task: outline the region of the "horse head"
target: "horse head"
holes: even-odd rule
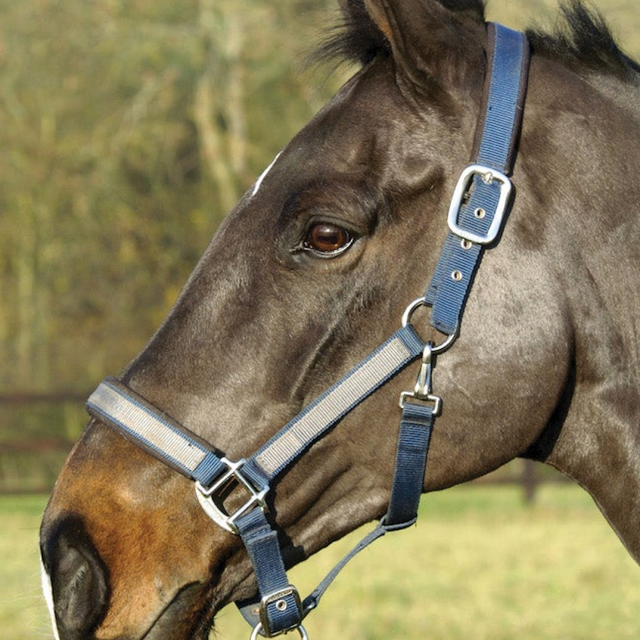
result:
[[[342,3],[349,32],[332,46],[361,61],[362,67],[286,147],[222,223],[162,326],[120,380],[232,461],[249,455],[398,328],[403,311],[427,286],[446,235],[446,212],[460,172],[468,163],[480,114],[487,63],[487,32],[481,0],[355,0]],[[564,61],[536,39],[518,159],[512,175],[518,194],[498,247],[486,252],[470,295],[456,344],[437,365],[437,386],[446,406],[434,432],[423,491],[432,491],[476,478],[521,455],[545,460],[575,478],[593,494],[631,552],[640,557],[640,538],[633,524],[640,509],[637,418],[639,294],[625,289],[638,263],[640,187],[626,176],[640,146],[636,67],[621,55],[588,68],[580,60]],[[251,565],[239,538],[213,524],[196,500],[192,483],[96,419],[91,421],[60,474],[43,521],[41,539],[45,583],[59,640],[186,640],[207,637],[216,612],[227,603],[252,596],[256,589]],[[294,565],[359,526],[381,516],[388,505],[397,434],[399,394],[414,384],[415,370],[399,373],[348,415],[280,477],[267,498],[287,566]],[[412,319],[419,335],[431,335],[425,311]],[[618,252],[616,267],[607,267],[605,246]],[[623,464],[626,478],[614,474]]]

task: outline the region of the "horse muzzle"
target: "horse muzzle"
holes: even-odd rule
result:
[[[104,617],[108,606],[109,596],[108,571],[79,518],[72,516],[67,516],[53,525],[49,531],[43,530],[41,552],[43,575],[43,584],[53,623],[59,640],[82,640],[90,638]]]
[[[192,583],[174,589],[153,602],[130,593],[129,614],[139,608],[138,629],[108,619],[114,617],[110,609],[112,597],[109,572],[78,516],[66,516],[42,533],[42,559],[43,585],[53,624],[56,640],[203,640],[208,637],[213,618],[207,603],[207,588],[201,583]],[[156,591],[162,591],[160,583],[156,582]]]

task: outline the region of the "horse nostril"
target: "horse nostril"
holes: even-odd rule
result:
[[[80,519],[76,517],[67,517],[56,525],[47,535],[43,533],[42,548],[42,555],[44,567],[50,578],[55,618],[61,640],[84,640],[97,628],[106,611],[109,593],[107,571],[98,553],[90,539]]]

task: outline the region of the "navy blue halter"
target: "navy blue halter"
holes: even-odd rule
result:
[[[434,423],[442,408],[442,399],[432,393],[433,356],[444,352],[455,343],[465,303],[484,251],[499,240],[512,200],[511,174],[520,128],[528,73],[529,49],[525,35],[496,24],[489,24],[490,58],[485,90],[483,119],[479,125],[473,161],[463,172],[454,193],[448,217],[449,232],[434,275],[425,296],[410,305],[397,332],[305,409],[248,459],[232,462],[223,457],[210,445],[113,377],[105,379],[87,401],[89,415],[111,426],[158,459],[195,482],[197,498],[210,518],[224,529],[240,536],[252,561],[259,595],[255,601],[238,604],[253,628],[252,639],[261,635],[270,637],[293,630],[308,638],[301,621],[317,605],[325,590],[352,557],[376,539],[391,531],[413,525],[423,487],[428,449]],[[421,356],[421,366],[414,390],[401,394],[402,412],[394,476],[388,511],[376,528],[351,551],[304,601],[288,580],[276,533],[268,516],[266,497],[273,481],[351,410],[402,369]],[[442,345],[425,344],[411,325],[411,313],[420,306],[432,306],[430,324],[449,337]],[[239,489],[247,495],[243,505],[229,514],[222,502],[231,489]]]

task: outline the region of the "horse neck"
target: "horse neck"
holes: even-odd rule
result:
[[[640,182],[637,173],[640,162],[640,85],[625,85],[609,80],[597,86],[609,111],[584,117],[612,118],[599,132],[596,128],[589,134],[596,151],[579,169],[573,188],[582,192],[573,197],[573,207],[564,214],[564,231],[559,231],[557,275],[566,297],[573,330],[574,355],[563,408],[559,411],[553,445],[546,461],[572,477],[589,491],[631,554],[640,562],[640,447],[640,290],[636,285],[640,268]],[[594,168],[594,159],[600,160]]]

